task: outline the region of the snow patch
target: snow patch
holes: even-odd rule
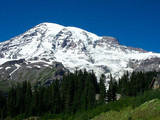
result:
[[[48,67],[50,66],[47,64],[43,64],[43,66]]]
[[[40,68],[42,67],[38,65],[34,65],[34,67]]]
[[[47,64],[43,64],[43,66],[48,67],[52,69],[52,67],[51,66]]]
[[[16,68],[16,69],[12,71],[9,75],[10,75],[10,79],[12,79],[12,74],[18,70],[21,66],[19,64],[15,64]]]
[[[28,62],[32,63],[30,64],[41,62],[51,65],[52,65],[53,61],[54,60],[47,61],[41,60],[37,59],[39,60],[29,60]]]
[[[18,64],[17,64],[14,65],[18,68],[22,66]]]
[[[29,66],[26,66],[26,67],[31,69],[33,67]]]
[[[5,70],[11,69],[11,67],[6,67]]]

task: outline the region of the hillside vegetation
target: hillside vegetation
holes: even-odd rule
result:
[[[153,100],[152,100],[148,102],[146,102],[138,107],[137,106],[134,110],[132,107],[127,107],[119,111],[111,111],[103,113],[102,113],[91,120],[160,120],[160,101],[159,99],[155,99]]]
[[[153,78],[152,75],[157,74],[154,72],[144,73],[140,72],[136,73],[132,73],[131,77],[129,79],[128,74],[124,74],[124,75],[117,83],[111,76],[111,80],[109,82],[109,87],[106,94],[104,83],[104,75],[101,76],[99,84],[97,80],[93,71],[91,73],[87,73],[84,69],[83,73],[81,70],[76,72],[65,75],[61,81],[56,80],[49,86],[40,86],[36,88],[32,89],[29,82],[23,82],[23,84],[18,84],[17,86],[13,86],[8,93],[0,92],[0,118],[8,120],[21,120],[25,119],[32,118],[40,120],[82,120],[95,119],[99,120],[111,119],[115,119],[122,120],[129,119],[129,120],[142,118],[147,119],[145,115],[148,115],[148,112],[150,112],[149,119],[156,118],[158,119],[159,110],[160,106],[158,102],[160,98],[160,89],[154,90],[149,90],[147,86]],[[119,93],[123,96],[118,100],[116,100],[116,93]],[[95,96],[99,94],[100,96],[98,101]],[[104,100],[107,98],[107,105]],[[133,82],[133,78],[135,78],[136,82]],[[139,80],[143,78],[143,81]],[[153,109],[153,112],[149,111]],[[142,87],[145,85],[147,87]],[[129,90],[132,88],[134,90]]]

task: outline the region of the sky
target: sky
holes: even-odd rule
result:
[[[55,23],[66,26],[72,26],[80,28],[88,31],[98,35],[99,36],[111,36],[117,38],[119,42],[123,45],[141,48],[148,51],[151,51],[160,53],[160,0],[0,0],[0,42],[8,40],[11,38],[21,34],[33,27],[41,23],[46,22]]]

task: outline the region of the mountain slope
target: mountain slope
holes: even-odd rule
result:
[[[129,107],[119,111],[111,111],[104,113],[102,113],[91,120],[139,120],[137,119],[144,120],[159,120],[160,118],[160,111],[159,107],[160,105],[160,101],[159,99],[155,99],[150,101],[149,101],[143,104],[138,107],[137,106],[134,110],[132,107]]]
[[[46,85],[44,86],[50,85],[53,81],[53,80],[57,79],[61,79],[63,75],[69,72],[68,70],[64,68],[64,67],[61,63],[57,62],[53,62],[52,65],[51,65],[46,62],[42,61],[43,62],[37,61],[27,62],[26,60],[22,59],[18,60],[9,61],[1,65],[0,70],[0,90],[8,90],[8,88],[15,84],[16,84],[19,82],[28,81],[35,87],[37,87],[41,85]]]
[[[106,75],[108,81],[110,73],[117,79],[126,71],[141,70],[147,71],[152,70],[160,70],[160,54],[155,53],[136,48],[128,47],[121,45],[116,38],[106,36],[100,37],[92,33],[86,31],[79,28],[71,27],[65,27],[57,24],[51,23],[42,23],[29,30],[22,34],[7,41],[0,43],[0,70],[7,69],[1,65],[8,61],[23,59],[28,62],[43,62],[52,65],[52,62],[59,62],[63,64],[65,68],[70,70],[72,72],[77,69],[84,69],[84,67],[88,71],[94,70],[98,78],[102,73]],[[13,78],[11,73],[18,70],[20,67],[16,66],[9,74],[11,74],[11,79]]]

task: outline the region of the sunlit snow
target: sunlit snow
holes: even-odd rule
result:
[[[73,73],[77,69],[84,69],[84,68],[88,71],[94,70],[98,79],[103,72],[106,76],[106,77],[110,76],[110,72],[117,80],[126,71],[132,72],[130,71],[134,70],[128,66],[129,61],[134,60],[140,61],[152,58],[159,57],[160,59],[160,54],[149,52],[144,52],[136,50],[129,49],[128,47],[114,43],[115,38],[111,37],[100,37],[92,33],[86,31],[82,29],[74,27],[67,27],[60,25],[52,23],[42,23],[22,34],[10,40],[0,43],[0,48],[1,52],[4,56],[4,58],[0,58],[0,63],[1,65],[7,61],[11,60],[26,59],[26,64],[30,63],[43,62],[46,67],[50,66],[55,61],[60,62]],[[9,74],[11,75],[20,67],[17,63],[16,68]],[[27,66],[28,68],[32,68],[31,66]],[[40,68],[40,66],[36,66],[34,67]],[[9,69],[9,66],[4,69]],[[42,60],[45,58],[47,60]]]

